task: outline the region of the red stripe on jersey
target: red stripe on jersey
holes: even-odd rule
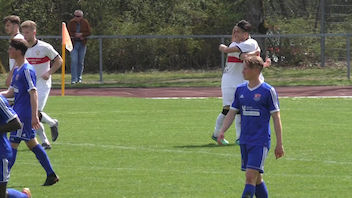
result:
[[[240,59],[236,57],[232,56],[228,56],[227,58],[227,62],[241,63],[244,62]]]
[[[46,56],[47,57],[39,58],[26,58],[29,63],[33,65],[38,64],[40,64],[50,61],[50,58]]]

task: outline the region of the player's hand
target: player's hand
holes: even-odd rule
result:
[[[283,157],[285,152],[284,153],[284,149],[282,145],[277,145],[275,149],[275,155],[276,159],[278,159],[282,157]]]
[[[36,130],[40,128],[39,119],[37,116],[32,116],[32,128]]]
[[[222,145],[222,141],[220,141],[224,139],[224,134],[222,131],[217,138],[217,141],[219,145]]]
[[[50,76],[49,70],[48,72],[46,72],[41,76],[44,80],[48,80]]]
[[[224,52],[224,50],[228,47],[226,45],[222,44],[220,44],[219,47],[219,51]]]

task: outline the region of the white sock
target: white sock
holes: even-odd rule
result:
[[[224,114],[220,113],[217,118],[215,128],[213,135],[216,137],[218,137],[220,132],[220,130],[222,126],[225,116]]]
[[[45,133],[44,128],[44,126],[41,122],[40,124],[40,128],[36,130],[37,137],[39,138],[42,143],[50,144],[48,139]]]
[[[236,136],[236,140],[240,138],[241,130],[241,117],[238,113],[235,117],[235,122]]]
[[[44,112],[41,112],[42,117],[41,122],[45,123],[50,125],[50,127],[54,126],[56,122],[48,115]]]

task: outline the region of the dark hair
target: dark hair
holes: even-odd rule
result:
[[[3,22],[4,24],[8,22],[8,21],[12,23],[13,24],[21,25],[20,24],[20,17],[19,17],[15,15],[8,15],[10,16],[6,16],[3,20]]]
[[[239,21],[236,25],[237,26],[242,29],[242,30],[246,32],[250,32],[252,28],[252,26],[249,22],[245,20],[243,20]]]
[[[28,44],[26,40],[22,39],[11,39],[10,42],[10,46],[16,49],[17,50],[21,50],[23,56],[24,56],[28,48]]]
[[[261,71],[262,70],[264,66],[264,62],[262,58],[259,56],[249,56],[249,57],[244,60],[244,61],[248,66],[249,68],[254,69],[252,68],[257,68]]]

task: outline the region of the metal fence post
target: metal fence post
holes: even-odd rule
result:
[[[350,35],[347,35],[346,45],[347,57],[347,77],[349,81],[350,79],[350,70],[351,72],[350,65],[351,56],[350,53]]]
[[[321,20],[320,27],[321,39],[321,66],[324,67],[325,65],[325,13],[325,0],[320,0]]]
[[[224,54],[225,53],[221,52],[221,62],[222,72],[224,69]],[[222,37],[221,40],[221,44],[224,44],[224,37]]]
[[[103,83],[103,62],[102,47],[102,38],[99,38],[99,68],[100,78],[100,82]]]

